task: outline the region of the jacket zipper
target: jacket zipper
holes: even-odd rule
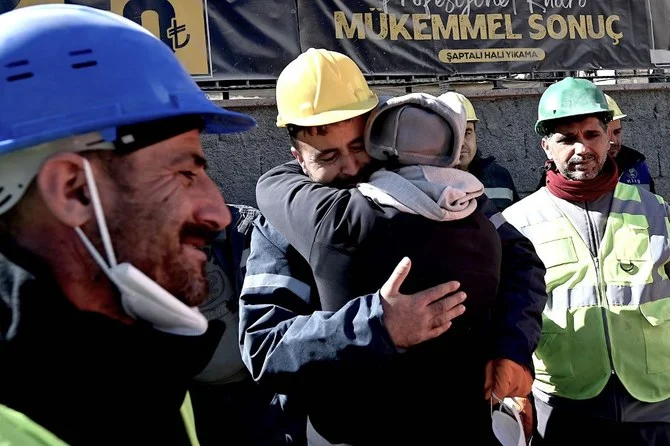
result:
[[[610,366],[611,375],[615,375],[615,370],[613,365],[613,361],[607,316],[607,312],[604,295],[607,292],[602,289],[604,281],[599,263],[598,255],[599,249],[599,241],[596,235],[595,229],[589,214],[588,202],[584,202],[587,220],[589,237],[591,241],[594,251],[591,251],[592,260],[596,269],[597,283],[596,291],[598,302],[601,307],[601,313],[603,321],[604,332],[606,340],[606,344]]]

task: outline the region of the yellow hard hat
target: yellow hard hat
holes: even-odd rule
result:
[[[379,102],[377,95],[371,91],[362,73],[354,61],[344,54],[323,49],[310,48],[287,65],[278,77],[276,85],[276,97],[278,113],[277,127],[286,127],[287,123],[302,126],[315,126],[331,124],[359,116],[373,109]]]
[[[466,118],[467,122],[479,122],[477,117],[473,106],[469,99],[463,95],[459,93],[454,93],[458,99],[464,107],[466,112]]]
[[[626,114],[623,114],[621,110],[615,101],[609,95],[605,94],[605,95],[609,109],[614,113],[614,115],[612,119],[615,120],[621,119],[627,116]]]

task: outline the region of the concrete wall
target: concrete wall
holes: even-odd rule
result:
[[[471,91],[458,89],[471,98],[480,120],[477,130],[478,148],[484,155],[492,155],[511,172],[519,192],[523,196],[533,191],[538,182],[540,169],[546,159],[539,145],[539,138],[533,130],[536,117],[537,103],[543,89],[530,89]],[[257,178],[273,166],[291,159],[286,131],[275,126],[276,110],[273,99],[263,99],[218,101],[220,105],[252,115],[259,122],[259,127],[245,134],[204,136],[204,144],[211,167],[210,172],[223,191],[227,202],[256,205],[254,189]],[[604,87],[628,116],[624,124],[624,143],[645,153],[658,193],[670,199],[670,151],[665,150],[670,143],[670,84],[631,84]],[[426,89],[413,91],[425,91],[435,94],[439,91]]]

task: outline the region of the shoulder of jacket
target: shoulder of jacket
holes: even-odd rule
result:
[[[266,220],[264,216],[260,215],[253,223],[253,232],[257,240],[255,243],[270,243],[280,250],[286,252],[291,246],[282,234],[272,225]]]
[[[481,164],[478,168],[480,175],[485,175],[489,177],[506,178],[511,178],[511,175],[508,169],[500,164],[495,158],[491,156],[484,159],[487,163]]]
[[[648,198],[646,199],[651,199],[650,202],[654,203],[658,202],[661,206],[666,206],[666,201],[661,195],[654,193],[647,189],[644,185],[638,184],[630,185],[632,184],[626,184],[626,186],[633,187],[638,190],[641,199]]]
[[[517,227],[517,223],[527,222],[528,220],[527,216],[536,212],[541,206],[546,205],[546,201],[548,197],[544,187],[525,197],[507,208],[502,212],[505,219]]]

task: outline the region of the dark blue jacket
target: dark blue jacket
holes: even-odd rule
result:
[[[209,297],[199,308],[209,321],[211,330],[219,333],[219,344],[208,365],[195,379],[189,388],[195,414],[198,437],[202,445],[229,444],[233,445],[260,446],[298,445],[304,443],[305,417],[303,412],[293,413],[273,390],[254,381],[242,361],[239,349],[238,325],[239,321],[239,299],[246,271],[246,262],[249,255],[253,222],[260,214],[258,210],[249,206],[228,204],[232,219],[230,225],[209,245],[204,249],[208,257],[207,270]]]
[[[624,145],[617,155],[616,160],[620,176],[619,181],[623,183],[635,185],[642,185],[655,194],[655,189],[654,182],[646,162],[646,158],[642,153]]]
[[[502,211],[520,199],[511,175],[507,169],[498,164],[493,156],[483,158],[477,153],[468,168],[468,171],[480,180],[485,188],[485,193],[498,209]]]
[[[316,237],[321,223],[338,226],[356,240],[366,233],[350,217],[369,211],[369,202],[347,199],[348,190],[321,200],[319,190],[331,189],[308,180],[294,162],[272,170],[259,181],[258,206],[291,206],[280,231],[287,235],[293,246],[264,219],[258,221],[253,236],[247,275],[241,301],[241,335],[243,358],[257,380],[271,383],[280,391],[300,395],[307,405],[311,420],[320,434],[329,438],[330,443],[368,444],[398,441],[406,435],[417,439],[419,435],[434,439],[435,432],[406,422],[414,416],[426,412],[422,410],[403,411],[404,396],[412,386],[422,395],[433,395],[423,385],[434,387],[433,379],[407,375],[402,389],[393,390],[385,379],[398,361],[408,360],[410,352],[400,353],[393,346],[383,325],[380,296],[376,293],[357,298],[342,295],[344,303],[323,311],[325,302],[317,295],[311,269],[305,260],[315,244],[326,244],[329,230]],[[504,221],[493,205],[485,199],[482,204],[492,222],[496,222],[503,246],[503,290],[498,295],[500,310],[494,324],[497,342],[491,347],[493,356],[506,357],[531,367],[531,354],[540,336],[540,316],[546,300],[543,268],[529,242]],[[385,407],[394,414],[385,418],[387,429],[371,429],[372,420],[383,415]],[[331,249],[334,262],[339,250],[347,247],[331,245],[316,250],[326,254]],[[336,265],[326,259],[320,263],[322,268]],[[323,219],[331,211],[340,219]],[[299,182],[298,190],[294,184],[281,184],[283,180]],[[328,388],[326,395],[316,389]],[[414,274],[421,274],[421,268],[417,268]],[[406,240],[414,240],[409,232]],[[458,390],[452,393],[458,400]]]

